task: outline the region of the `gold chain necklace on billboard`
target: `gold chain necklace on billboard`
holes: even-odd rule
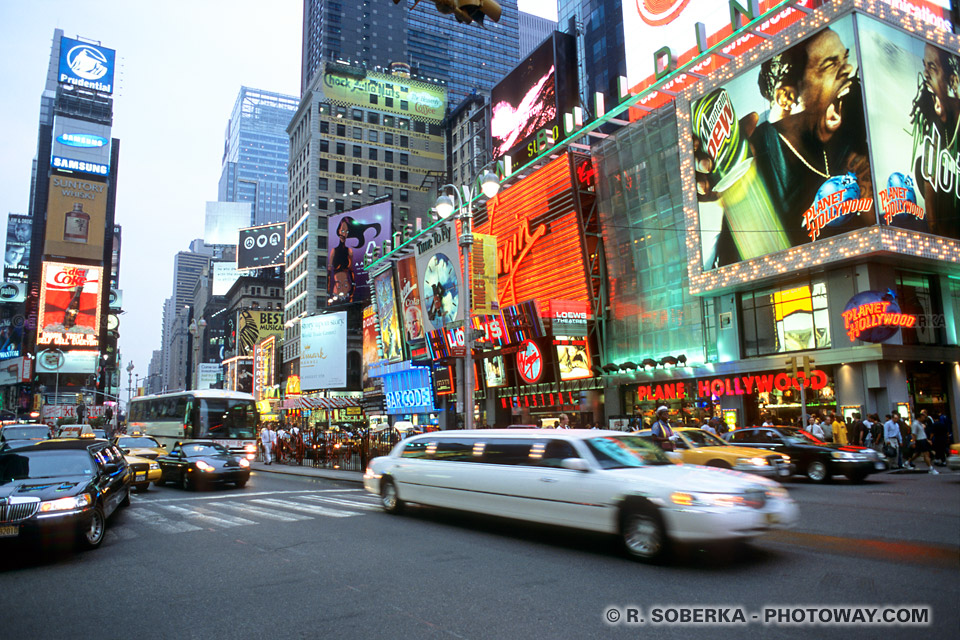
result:
[[[822,172],[815,168],[802,156],[782,133],[778,132],[778,134],[781,139],[799,160],[810,170],[821,177],[829,179],[831,177],[827,157],[826,150],[823,151],[823,156],[826,173]]]

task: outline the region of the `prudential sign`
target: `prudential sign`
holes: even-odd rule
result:
[[[62,36],[60,44],[60,51],[58,77],[58,82],[62,84],[68,84],[109,94],[113,92],[115,61],[115,51],[110,49]]]

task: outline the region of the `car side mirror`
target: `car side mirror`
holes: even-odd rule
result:
[[[126,455],[127,454],[129,454],[131,450],[128,448],[124,448],[123,450],[122,448],[122,453]]]
[[[115,473],[120,469],[120,465],[116,463],[108,463],[104,465],[104,470],[106,473],[111,475]]]
[[[585,459],[579,458],[566,458],[561,461],[561,468],[584,472],[590,471],[589,463]]]
[[[160,447],[165,449],[167,448],[166,444],[160,444]]]

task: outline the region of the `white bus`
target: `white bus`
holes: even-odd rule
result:
[[[256,456],[257,436],[259,420],[254,397],[250,394],[223,390],[193,390],[138,397],[132,400],[128,409],[127,424],[127,434],[138,432],[154,437],[170,451],[175,443],[200,439],[216,441],[239,455],[246,455],[250,460]]]

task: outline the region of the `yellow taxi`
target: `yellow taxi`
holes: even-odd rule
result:
[[[154,460],[125,453],[124,457],[133,474],[132,476],[131,485],[139,491],[146,491],[151,481],[156,483],[160,480],[162,473],[159,463]]]
[[[950,445],[949,455],[947,459],[947,465],[949,469],[956,471],[960,470],[960,443]]]
[[[681,427],[672,429],[676,436],[674,443],[676,452],[684,463],[723,468],[774,478],[784,478],[792,475],[792,467],[789,457],[785,455],[767,452],[752,448],[734,446],[706,431],[697,428]],[[649,429],[636,434],[642,437],[648,438],[653,435]]]
[[[155,460],[159,457],[167,455],[167,450],[156,440],[152,437],[136,433],[129,435],[119,435],[114,437],[113,442],[124,454]]]

